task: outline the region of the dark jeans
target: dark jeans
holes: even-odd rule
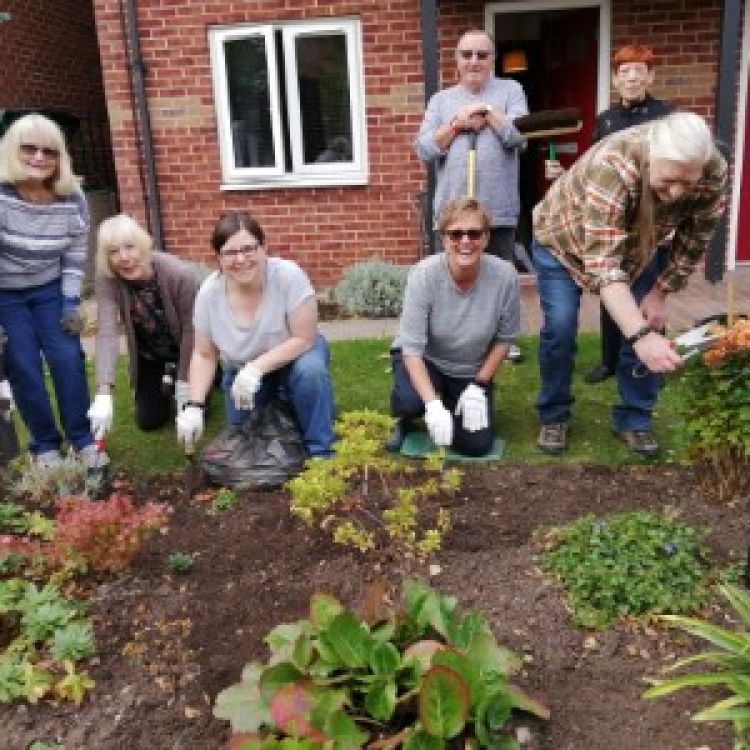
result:
[[[287,365],[263,376],[260,389],[255,398],[256,405],[262,405],[275,396],[291,403],[309,456],[331,456],[335,437],[333,427],[335,413],[332,384],[328,367],[330,358],[328,347],[324,338],[319,333],[314,347]],[[226,369],[223,376],[222,387],[225,392],[225,401],[228,425],[239,425],[250,412],[235,407],[231,394],[231,386],[238,371]]]
[[[492,386],[487,390],[489,424],[487,428],[474,432],[464,430],[461,416],[455,416],[455,410],[458,399],[467,386],[472,382],[472,378],[459,378],[450,376],[442,372],[431,362],[424,360],[433,387],[440,395],[444,405],[453,415],[453,423],[454,427],[452,448],[467,456],[482,456],[489,452],[493,445],[495,433]],[[391,414],[398,418],[415,419],[424,415],[425,405],[421,398],[414,388],[403,361],[401,350],[395,349],[391,351],[391,362],[394,381],[391,396]]]
[[[8,338],[5,350],[7,374],[19,412],[30,433],[29,451],[36,454],[59,449],[62,441],[45,385],[42,364],[42,354],[50,370],[63,430],[68,443],[77,451],[93,443],[87,412],[90,405],[83,353],[79,337],[68,333],[61,328],[62,296],[60,279],[40,286],[21,290],[0,290],[0,323],[4,328]]]
[[[619,351],[622,344],[622,335],[619,328],[607,311],[604,305],[600,305],[601,354],[601,363],[613,373],[616,369],[619,356]]]
[[[514,264],[515,250],[515,227],[492,227],[490,230],[490,237],[485,253],[497,256]],[[436,231],[435,236],[435,244],[436,252],[441,252],[444,250],[440,233]]]
[[[163,393],[162,382],[166,363],[161,360],[154,360],[138,356],[137,363],[137,384],[135,394],[136,423],[139,429],[149,431],[158,429],[166,423],[172,414],[174,400],[172,395]]]
[[[537,284],[543,316],[539,348],[541,387],[537,405],[540,421],[544,424],[569,421],[572,398],[571,385],[576,346],[581,290],[575,283],[565,267],[543,246],[534,240],[532,247],[537,274]],[[621,402],[613,408],[613,424],[617,431],[650,429],[652,412],[657,399],[662,380],[660,376],[647,371],[644,377],[637,377],[633,370],[639,361],[631,345],[622,340],[618,355],[616,376]],[[657,280],[657,262],[655,259],[629,288],[638,304],[649,291]]]

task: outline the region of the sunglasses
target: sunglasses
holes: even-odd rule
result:
[[[463,237],[467,237],[470,241],[477,241],[485,235],[486,231],[483,229],[472,228],[470,229],[458,229],[446,230],[443,232],[444,236],[451,240],[453,242],[460,242]]]
[[[218,254],[224,259],[235,261],[241,256],[246,257],[250,257],[257,254],[261,246],[258,243],[253,245],[247,245],[237,248],[223,250]]]
[[[476,55],[477,60],[483,61],[489,58],[491,52],[484,50],[469,50],[463,49],[459,51],[460,57],[465,60],[469,60]]]
[[[58,158],[59,154],[58,150],[54,148],[37,146],[32,144],[21,144],[20,149],[21,153],[29,157],[34,157],[37,153],[41,153],[45,159],[49,160]]]

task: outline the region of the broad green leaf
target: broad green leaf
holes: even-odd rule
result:
[[[261,697],[257,683],[241,682],[223,690],[217,695],[214,705],[213,713],[216,718],[230,721],[233,732],[240,733],[255,732],[261,728],[271,724],[271,717],[266,703]]]
[[[482,681],[479,667],[464,655],[452,649],[445,649],[436,653],[432,660],[433,666],[443,665],[452,669],[462,677],[468,687],[470,695],[470,705],[474,706],[484,697],[484,685]]]
[[[403,750],[444,750],[446,746],[443,739],[432,736],[420,728],[416,731],[411,733],[403,744]]]
[[[395,617],[391,615],[388,619],[378,623],[371,628],[371,634],[374,640],[381,642],[393,640],[396,630],[396,624]]]
[[[250,661],[244,666],[241,675],[241,682],[258,683],[263,672],[266,667],[261,662],[255,661]]]
[[[448,640],[450,644],[460,649],[466,649],[474,638],[480,633],[491,633],[482,614],[478,612],[470,612],[462,618],[455,622],[448,635]]]
[[[369,689],[365,696],[365,708],[370,716],[377,720],[385,722],[389,721],[393,715],[396,705],[396,698],[397,692],[395,682],[390,681],[383,683],[377,683]]]
[[[550,709],[537,699],[531,696],[520,688],[511,684],[506,684],[505,689],[513,706],[544,719],[550,719]]]
[[[424,626],[428,625],[441,635],[446,638],[452,626],[452,616],[457,604],[455,597],[446,596],[419,581],[411,580],[405,582],[403,587],[405,604],[407,614],[415,620],[419,625]]]
[[[311,633],[310,621],[305,620],[299,620],[299,621],[281,624],[272,629],[264,638],[272,652],[271,663],[277,663],[282,661],[286,661],[291,659],[294,647],[298,640],[302,635]]]
[[[514,653],[508,649],[498,645],[493,635],[483,632],[476,635],[466,650],[467,655],[474,663],[479,664],[484,678],[493,674],[499,674],[505,676],[518,672],[522,664],[521,659]]]
[[[460,733],[465,725],[470,703],[469,687],[458,673],[446,666],[434,666],[425,674],[419,695],[419,718],[422,726],[429,734],[446,739],[453,737]]]
[[[306,634],[302,634],[294,644],[291,656],[291,661],[299,670],[305,670],[310,664],[313,658],[314,652],[314,648],[311,637]]]
[[[370,652],[369,661],[370,667],[374,674],[379,675],[391,675],[395,673],[401,664],[401,658],[397,648],[390,642],[378,642],[373,645]]]
[[[343,690],[325,689],[317,690],[313,695],[313,704],[310,713],[311,722],[316,726],[325,727],[333,714],[345,708],[348,704],[347,692]]]
[[[333,618],[326,632],[328,643],[347,667],[355,669],[366,666],[373,641],[369,631],[357,621],[353,615],[346,611]]]
[[[334,750],[355,750],[364,746],[368,739],[368,735],[360,730],[351,718],[341,710],[333,714],[325,726],[326,735],[333,740]]]
[[[276,691],[285,685],[297,682],[303,679],[303,675],[292,663],[284,662],[269,667],[264,670],[259,681],[259,689],[263,700],[269,703]]]
[[[503,690],[498,690],[488,695],[476,709],[475,730],[478,739],[483,746],[494,747],[502,730],[510,717],[512,710],[512,705],[509,695]]]
[[[344,612],[344,608],[336,598],[327,594],[317,593],[312,596],[310,602],[310,619],[318,631],[327,630],[331,622],[335,617]]]

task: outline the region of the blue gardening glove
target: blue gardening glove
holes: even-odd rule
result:
[[[60,324],[63,330],[73,336],[78,336],[82,332],[84,325],[84,321],[80,311],[80,300],[76,298],[63,297]]]

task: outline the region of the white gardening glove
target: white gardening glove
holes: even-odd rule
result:
[[[261,384],[262,374],[252,363],[248,363],[238,372],[232,385],[231,390],[231,395],[237,409],[244,410],[252,410],[254,406],[254,398],[259,389]]]
[[[174,394],[177,416],[181,413],[186,403],[189,399],[189,387],[187,381],[176,380]]]
[[[112,426],[113,416],[113,397],[109,394],[97,394],[93,403],[87,412],[87,416],[90,422],[92,434],[96,440],[101,440]]]
[[[13,411],[15,409],[15,405],[11,388],[8,380],[0,381],[0,400],[7,400],[9,403],[9,411]]]
[[[489,426],[488,410],[488,399],[483,389],[474,383],[470,383],[461,394],[458,400],[455,412],[457,416],[463,415],[462,425],[465,430],[469,432],[474,432],[485,429]]]
[[[425,422],[429,433],[435,445],[439,447],[451,446],[453,436],[453,417],[438,398],[425,403]]]
[[[202,435],[204,428],[204,414],[202,408],[195,406],[187,406],[179,412],[176,418],[176,429],[178,442],[182,444],[187,448],[192,448]]]

